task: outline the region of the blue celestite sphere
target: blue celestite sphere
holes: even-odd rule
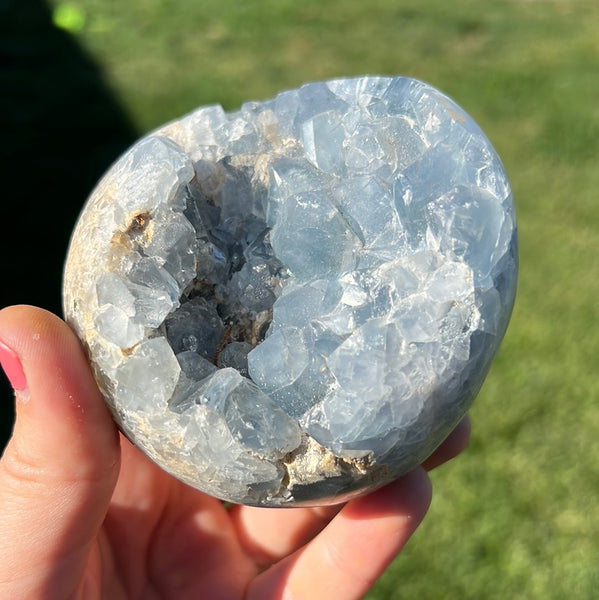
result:
[[[467,411],[482,383],[505,332],[514,301],[517,276],[516,224],[510,187],[500,159],[474,121],[448,97],[426,84],[409,78],[365,77],[308,84],[267,101],[246,103],[238,112],[225,113],[220,106],[203,107],[141,139],[112,166],[90,197],[74,231],[65,269],[64,302],[66,317],[86,346],[97,381],[121,430],[156,463],[191,486],[228,501],[263,506],[299,506],[337,503],[374,489],[412,469],[431,454]]]

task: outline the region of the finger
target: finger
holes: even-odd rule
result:
[[[424,516],[430,503],[431,491],[430,483],[424,470],[419,468],[395,482],[370,495],[349,502],[320,534],[311,542],[290,556],[269,568],[255,579],[248,591],[247,600],[270,598],[308,599],[313,600],[329,599],[350,600],[362,597],[406,543]]]
[[[237,505],[228,510],[238,538],[246,553],[251,556],[257,565],[261,567],[269,566],[298,549],[320,532],[341,509],[343,505],[313,508],[268,509]]]
[[[469,441],[471,429],[470,419],[466,416],[456,427],[430,457],[423,462],[422,466],[429,471],[454,458],[462,452],[467,446]]]
[[[13,435],[0,462],[0,539],[11,542],[0,558],[0,598],[70,597],[82,572],[91,543],[102,521],[118,474],[119,462],[118,434],[93,379],[84,354],[76,338],[68,326],[54,315],[36,308],[20,306],[0,310],[0,339],[2,363],[16,391],[16,421]]]

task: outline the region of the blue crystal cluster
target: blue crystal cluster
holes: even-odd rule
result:
[[[478,390],[504,334],[514,300],[517,271],[516,226],[509,184],[500,160],[479,127],[455,103],[427,84],[408,78],[365,77],[308,84],[264,102],[251,102],[229,115],[218,106],[204,107],[142,139],[115,164],[91,197],[74,233],[65,276],[65,313],[88,347],[98,381],[123,431],[160,465],[193,486],[230,501],[272,506],[339,502],[399,476],[426,458],[464,414]]]

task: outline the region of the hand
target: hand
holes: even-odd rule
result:
[[[0,463],[0,597],[16,600],[82,598],[198,599],[360,599],[405,544],[426,513],[432,495],[426,471],[456,456],[467,444],[469,427],[466,419],[424,465],[395,482],[367,496],[336,507],[305,509],[268,509],[226,505],[187,486],[162,471],[119,434],[98,390],[78,341],[65,322],[40,309],[21,306],[0,310],[0,359],[16,391],[16,426]]]

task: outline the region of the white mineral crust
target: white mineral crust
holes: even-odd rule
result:
[[[237,112],[226,114],[220,106],[205,106],[143,138],[113,165],[86,203],[73,235],[65,269],[64,301],[66,317],[86,346],[99,385],[122,431],[159,465],[192,486],[229,501],[266,506],[313,505],[339,502],[377,487],[410,470],[429,455],[464,415],[481,385],[505,331],[514,300],[517,274],[516,224],[509,184],[498,156],[473,120],[449,98],[422,82],[405,78],[364,77],[309,84],[268,101],[247,103]]]

